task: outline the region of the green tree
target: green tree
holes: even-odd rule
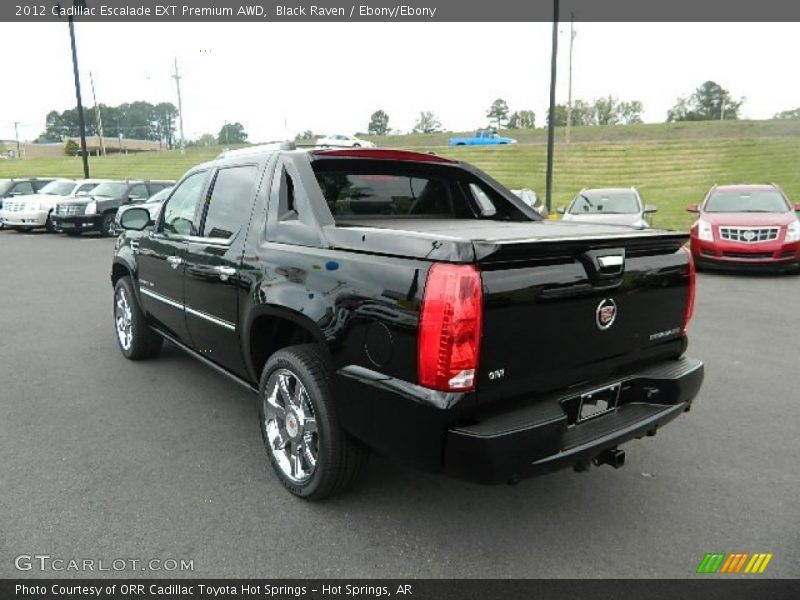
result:
[[[642,123],[643,104],[639,101],[635,100],[633,101],[623,101],[619,103],[617,108],[619,121],[626,124]]]
[[[64,150],[66,155],[70,156],[74,156],[78,155],[80,149],[78,144],[72,139],[68,139],[65,144]]]
[[[518,129],[535,128],[535,114],[533,110],[521,110],[511,113],[508,119],[507,128],[510,129]]]
[[[442,127],[441,123],[435,113],[431,111],[421,111],[418,119],[413,128],[413,133],[434,133],[440,131]]]
[[[374,135],[386,135],[389,130],[389,117],[387,113],[382,110],[376,110],[371,116],[368,128],[368,133]]]
[[[312,130],[306,130],[297,134],[295,137],[295,141],[307,141],[314,140],[316,137]]]
[[[572,104],[571,124],[574,126],[583,126],[595,124],[595,105],[583,100],[577,99]],[[554,122],[556,126],[565,126],[567,119],[567,106],[562,104],[556,104],[554,114]]]
[[[679,97],[674,106],[668,111],[666,122],[721,120],[738,120],[739,110],[745,99],[734,100],[729,91],[712,81],[707,81],[702,84],[687,98]]]
[[[509,119],[509,107],[505,100],[498,98],[492,104],[486,115],[490,122],[490,125],[493,121],[496,129],[503,129]]]
[[[218,134],[218,144],[237,144],[246,143],[248,136],[244,129],[243,125],[238,122],[233,123],[225,123]]]
[[[800,107],[795,109],[782,111],[774,115],[773,119],[788,120],[795,120],[800,119]]]
[[[601,125],[613,125],[619,122],[618,109],[619,101],[614,96],[610,95],[596,99],[594,103],[594,123]]]

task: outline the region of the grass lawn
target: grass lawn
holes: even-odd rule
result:
[[[581,187],[637,186],[647,203],[657,204],[659,211],[652,220],[657,227],[687,229],[693,218],[684,210],[687,204],[699,201],[713,183],[775,182],[780,184],[791,198],[800,201],[800,122],[782,121],[732,121],[717,123],[650,124],[623,126],[573,128],[572,144],[556,143],[553,208],[566,204]],[[521,143],[510,147],[445,147],[447,136],[440,134],[373,138],[379,146],[406,147],[429,151],[475,164],[511,188],[530,187],[543,196],[546,154],[543,129],[512,132]],[[191,166],[213,158],[220,150],[217,146],[201,149],[190,149],[183,155],[176,151],[90,159],[91,176],[111,178],[177,178]],[[0,177],[43,176],[81,177],[81,159],[71,157],[0,161]],[[557,140],[563,140],[563,132],[557,131]]]

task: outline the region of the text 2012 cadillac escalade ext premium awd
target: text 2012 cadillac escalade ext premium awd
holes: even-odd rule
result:
[[[154,224],[144,208],[125,211],[112,267],[115,326],[120,349],[130,360],[156,356],[165,338],[257,393],[263,442],[278,478],[289,491],[304,498],[321,498],[342,489],[357,476],[370,449],[422,468],[484,483],[506,482],[572,465],[581,471],[592,463],[622,466],[622,443],[651,433],[689,408],[703,381],[703,363],[684,356],[694,299],[694,268],[682,233],[542,220],[529,206],[490,177],[471,166],[434,155],[377,149],[299,150],[286,146],[229,154],[190,170],[173,190]]]

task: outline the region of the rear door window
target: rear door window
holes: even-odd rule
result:
[[[257,167],[252,165],[223,168],[217,172],[207,207],[202,229],[201,236],[210,238],[231,239],[245,224],[250,214],[258,171]]]

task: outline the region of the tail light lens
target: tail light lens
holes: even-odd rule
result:
[[[696,270],[693,256],[690,249],[684,245],[682,249],[687,255],[689,271],[689,278],[688,295],[684,313],[683,324],[683,334],[687,332],[689,324],[693,316],[694,312],[696,285]]]
[[[482,329],[482,287],[480,273],[474,265],[455,265],[439,263],[433,265],[428,274],[422,303],[418,341],[418,379],[421,386],[443,391],[474,391]]]

